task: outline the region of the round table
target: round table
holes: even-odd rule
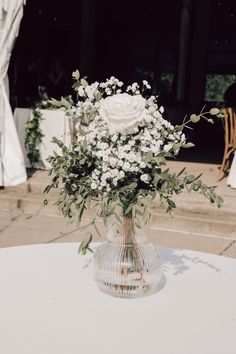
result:
[[[157,354],[236,354],[236,260],[203,253],[161,248],[160,253],[166,278],[166,284],[159,292],[148,297],[128,300],[112,297],[102,293],[98,290],[92,276],[92,254],[84,256],[77,255],[78,244],[68,243],[40,245],[13,247],[0,250],[0,354],[7,354]]]

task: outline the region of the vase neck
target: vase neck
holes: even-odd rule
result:
[[[134,221],[132,215],[123,215],[122,218],[122,243],[125,244],[133,244],[135,241],[136,243],[135,234]]]
[[[111,242],[122,244],[131,244],[138,243],[142,242],[142,243],[147,241],[148,228],[144,224],[141,229],[136,227],[135,226],[134,218],[130,215],[121,214],[119,217],[119,224],[114,216],[114,215],[109,218],[109,221],[106,226],[107,236],[108,241]]]

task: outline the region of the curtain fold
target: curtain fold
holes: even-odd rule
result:
[[[25,2],[24,0],[0,0],[0,186],[13,186],[25,181],[27,177],[23,154],[17,133],[12,112],[9,101],[7,83],[8,79],[7,76],[7,72],[14,43],[19,31],[21,21],[23,14],[23,6]]]

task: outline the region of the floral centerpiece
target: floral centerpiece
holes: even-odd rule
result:
[[[187,140],[183,130],[188,127],[190,122],[194,123],[202,119],[214,122],[208,115],[219,115],[219,109],[213,109],[209,112],[201,111],[198,115],[192,114],[189,120],[185,119],[182,125],[174,126],[162,117],[164,109],[158,106],[156,97],[146,95],[150,89],[148,82],[144,80],[141,85],[134,83],[125,89],[122,82],[112,76],[104,82],[88,84],[85,78],[80,79],[80,74],[77,70],[73,75],[75,79],[74,87],[79,95],[77,105],[69,108],[77,118],[76,130],[77,137],[69,148],[56,138],[53,139],[61,148],[62,154],[49,157],[52,168],[51,173],[53,177],[51,184],[46,187],[46,193],[52,188],[60,188],[60,193],[57,204],[64,216],[70,219],[81,220],[86,211],[93,209],[91,224],[96,228],[96,217],[101,218],[107,227],[109,242],[98,249],[95,254],[95,278],[101,290],[116,296],[131,297],[141,296],[155,292],[163,281],[163,276],[154,247],[144,240],[143,233],[136,231],[149,222],[152,209],[159,203],[165,205],[166,211],[170,212],[176,207],[173,197],[186,190],[199,193],[220,207],[223,199],[217,195],[214,187],[209,187],[202,183],[200,176],[187,175],[183,170],[178,173],[171,172],[166,166],[166,159],[176,156],[181,148],[188,148],[194,145]],[[84,254],[90,248],[92,234],[89,230],[78,250]]]

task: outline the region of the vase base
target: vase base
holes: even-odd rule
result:
[[[96,249],[94,256],[94,278],[98,286],[101,291],[112,296],[124,298],[137,298],[150,295],[161,289],[165,283],[165,279],[161,264],[160,258],[157,249],[151,244],[147,242],[143,243],[122,244],[114,243],[104,243]]]
[[[157,292],[163,288],[166,282],[166,279],[163,273],[160,275],[160,279],[159,282],[156,282],[155,287],[151,286],[150,285],[150,284],[127,285],[121,284],[115,284],[110,282],[104,281],[97,281],[97,284],[99,288],[102,292],[114,297],[124,298],[129,299],[133,299],[148,296],[153,294]]]

